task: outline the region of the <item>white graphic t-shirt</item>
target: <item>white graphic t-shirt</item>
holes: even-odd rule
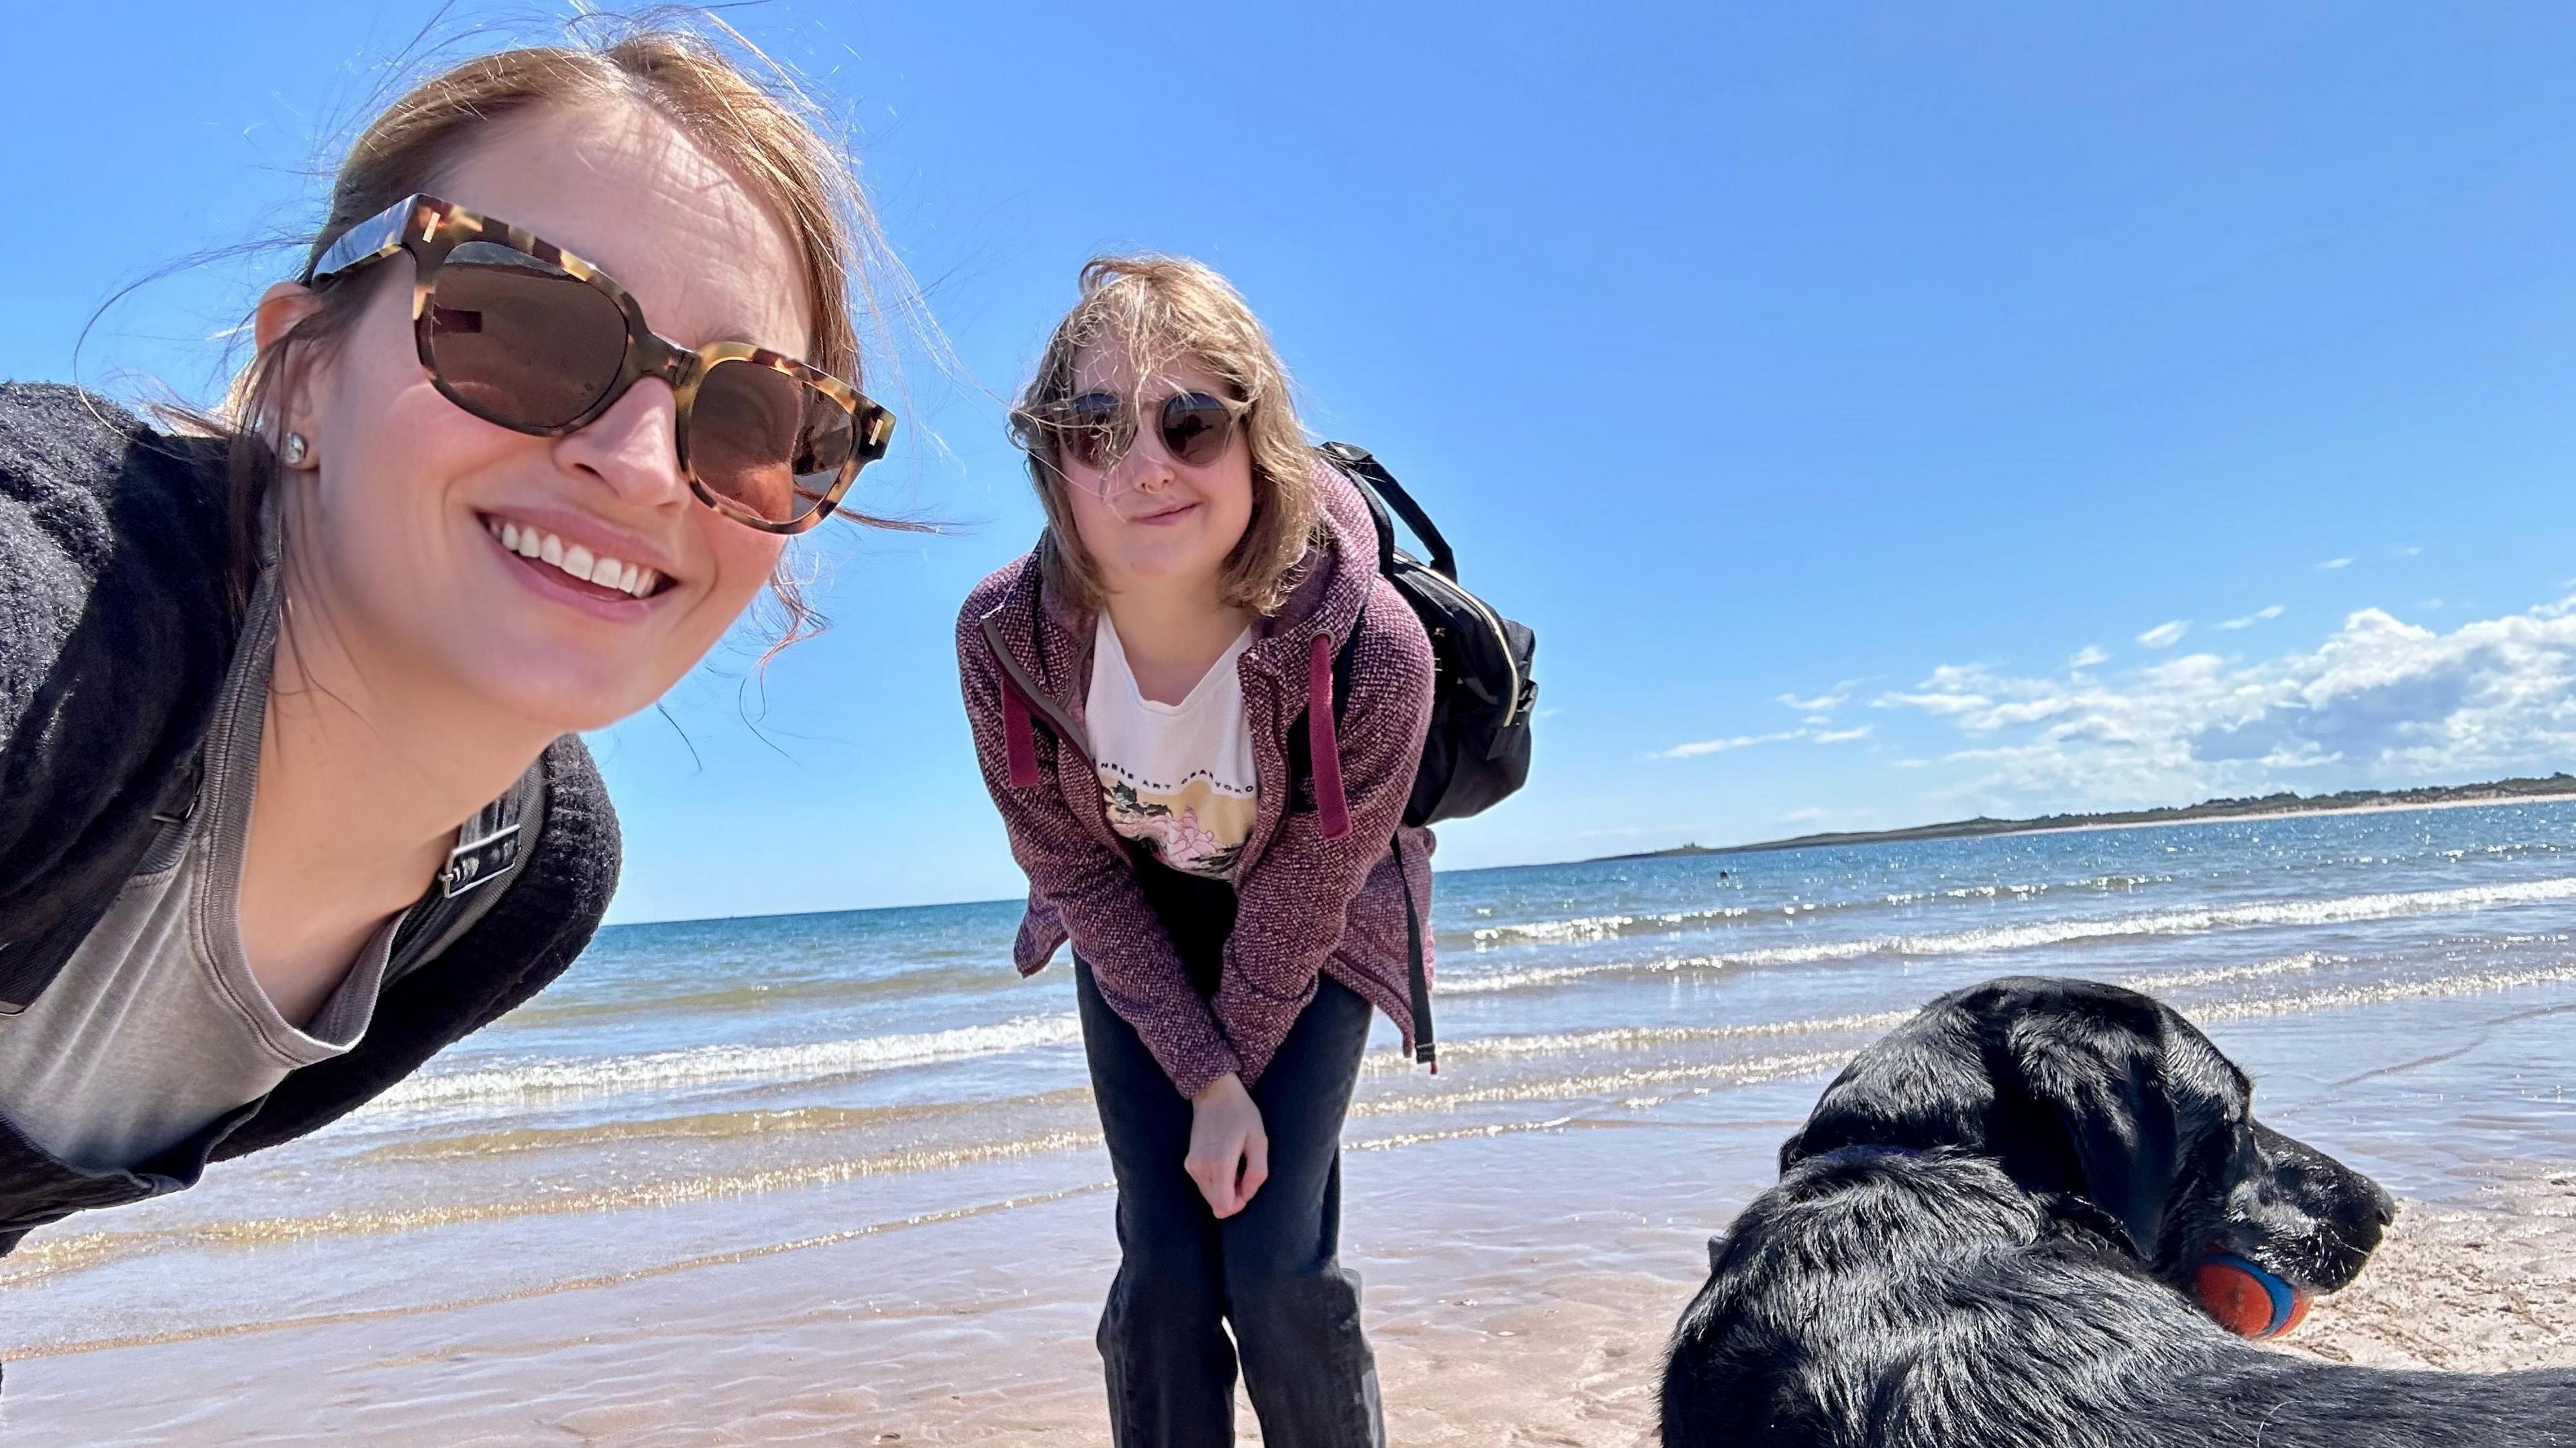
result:
[[[1256,811],[1255,771],[1237,662],[1253,637],[1247,628],[1179,704],[1164,704],[1144,699],[1105,609],[1099,616],[1091,681],[1086,702],[1087,721],[1108,818],[1118,835],[1145,843],[1166,866],[1192,874],[1227,879],[1248,837]]]

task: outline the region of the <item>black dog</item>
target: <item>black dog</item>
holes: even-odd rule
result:
[[[1824,1094],[1803,1130],[1781,1148],[1782,1177],[1711,1244],[1711,1276],[1676,1328],[1662,1391],[1666,1448],[1760,1445],[2125,1448],[2212,1444],[2264,1448],[2576,1445],[2576,1369],[2480,1375],[2362,1369],[2266,1351],[2224,1331],[2185,1294],[2210,1251],[2234,1252],[2310,1293],[2348,1284],[2377,1244],[2394,1205],[2373,1181],[2252,1119],[2248,1078],[2177,1013],[2142,994],[2096,983],[2024,977],[1999,980],[1944,996],[1852,1062]]]

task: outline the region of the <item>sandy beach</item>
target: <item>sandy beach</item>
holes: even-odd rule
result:
[[[1098,1366],[1088,1336],[1106,1274],[1104,1193],[1081,1193],[1013,1221],[953,1222],[944,1253],[881,1252],[894,1233],[601,1288],[388,1322],[345,1322],[209,1342],[121,1348],[11,1365],[5,1419],[14,1442],[466,1445],[935,1444],[1098,1444],[1103,1430]],[[1436,1164],[1392,1151],[1354,1155],[1351,1231],[1377,1242],[1363,1263],[1393,1442],[1624,1447],[1651,1442],[1663,1336],[1698,1284],[1704,1236],[1729,1204],[1694,1177],[1690,1133],[1642,1142],[1594,1208],[1531,1224],[1512,1206],[1456,1204],[1414,1174],[1442,1167],[1543,1170],[1598,1146],[1572,1131],[1547,1142],[1447,1142]],[[2576,1170],[2518,1166],[2458,1201],[2407,1201],[2387,1242],[2354,1287],[2320,1304],[2280,1350],[2357,1363],[2465,1371],[2576,1364]],[[101,1421],[109,1398],[127,1427],[111,1437],[57,1437],[52,1426]],[[1615,1207],[1607,1197],[1637,1188],[1675,1193],[1654,1211]],[[911,1293],[881,1281],[898,1262],[925,1273]],[[1243,1441],[1261,1441],[1247,1407]]]
[[[995,905],[636,928],[605,937],[583,973],[387,1102],[290,1149],[223,1166],[197,1192],[40,1231],[0,1266],[0,1427],[9,1442],[97,1445],[303,1445],[1098,1444],[1106,1428],[1093,1326],[1115,1264],[1109,1190],[1058,971],[1020,983],[999,963],[1016,912]],[[1346,1135],[1344,1261],[1360,1273],[1394,1442],[1633,1446],[1651,1434],[1663,1340],[1705,1273],[1706,1241],[1775,1178],[1776,1151],[1847,1057],[1941,990],[2012,971],[2126,982],[2173,1002],[2256,1079],[2261,1117],[2379,1179],[2406,1207],[2357,1285],[2319,1305],[2280,1349],[2370,1364],[2474,1371],[2576,1362],[2576,869],[2576,806],[2558,804],[1843,849],[1706,860],[1446,876],[1438,908],[1446,1055],[1436,1078],[1383,1051],[1366,1062]]]

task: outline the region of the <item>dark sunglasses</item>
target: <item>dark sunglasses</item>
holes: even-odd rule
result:
[[[1111,392],[1095,391],[1022,412],[1059,464],[1075,463],[1090,471],[1106,472],[1131,451],[1139,432],[1138,406]],[[1198,391],[1181,391],[1152,406],[1158,436],[1165,452],[1176,462],[1191,467],[1207,466],[1223,456],[1251,403]]]
[[[598,268],[517,227],[430,195],[415,194],[347,230],[306,270],[304,285],[317,286],[404,251],[414,259],[413,313],[419,360],[440,393],[477,418],[526,434],[560,437],[601,417],[639,379],[661,377],[676,395],[678,460],[699,500],[743,524],[782,535],[803,532],[839,507],[862,467],[885,456],[894,415],[837,377],[782,354],[735,341],[688,348],[651,332],[635,299]]]

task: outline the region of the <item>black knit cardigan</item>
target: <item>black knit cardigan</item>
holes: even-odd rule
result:
[[[220,446],[156,432],[108,402],[68,386],[0,383],[0,1016],[21,1010],[50,985],[73,947],[106,911],[161,827],[156,817],[191,806],[197,757],[240,629],[223,581],[226,542]],[[388,983],[366,1034],[351,1052],[292,1072],[271,1092],[133,1171],[90,1171],[57,1162],[0,1119],[0,1254],[31,1228],[87,1208],[114,1205],[193,1185],[207,1162],[274,1146],[334,1121],[420,1068],[437,1051],[519,1004],[562,972],[587,944],[607,906],[620,870],[619,828],[597,771],[578,738],[562,737],[541,756],[546,798],[537,835],[489,911],[427,963]]]

